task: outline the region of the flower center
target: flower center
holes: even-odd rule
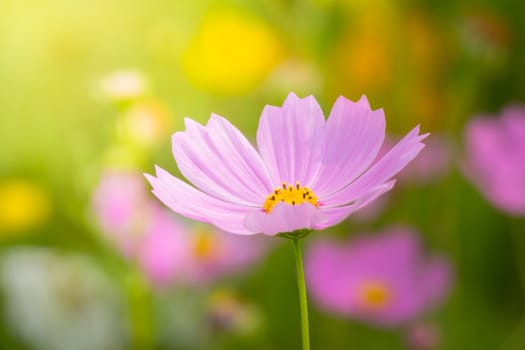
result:
[[[386,306],[390,302],[391,298],[391,293],[389,289],[385,284],[380,282],[373,281],[363,283],[359,288],[358,295],[362,306],[368,309],[380,309]]]
[[[282,187],[276,189],[269,195],[267,197],[263,205],[263,209],[266,213],[270,213],[275,206],[281,202],[291,205],[299,205],[305,203],[310,203],[311,205],[318,206],[317,198],[311,189],[307,187],[302,187],[298,181],[297,181],[295,186],[288,184],[285,182],[282,183]]]
[[[207,260],[211,258],[214,254],[215,250],[215,241],[212,235],[207,232],[198,232],[196,237],[193,243],[193,253],[195,257],[199,260]]]

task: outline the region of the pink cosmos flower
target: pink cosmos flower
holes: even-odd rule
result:
[[[465,132],[466,162],[465,171],[467,175],[492,204],[498,208],[512,215],[525,216],[525,106],[511,106],[504,109],[499,118],[480,117],[472,119],[468,124]]]
[[[160,167],[156,167],[156,176],[146,175],[153,188],[153,193],[172,210],[186,217],[213,224],[226,231],[238,234],[263,233],[269,235],[305,229],[321,229],[337,224],[394,186],[392,178],[416,156],[424,146],[421,142],[427,135],[419,135],[419,125],[411,131],[386,154],[372,165],[384,140],[385,132],[385,117],[382,109],[372,111],[365,96],[355,103],[341,96],[337,99],[327,121],[313,95],[301,99],[291,92],[282,107],[266,106],[262,112],[257,133],[258,152],[241,133],[225,119],[213,114],[205,126],[190,119],[185,119],[186,131],[173,134],[173,153],[180,171],[195,187],[171,175]]]
[[[121,254],[131,260],[135,260],[148,277],[156,286],[163,287],[175,281],[184,283],[199,284],[211,282],[220,277],[242,271],[259,259],[268,248],[268,244],[262,244],[257,237],[232,236],[221,231],[202,225],[190,225],[178,220],[154,201],[149,198],[140,175],[131,172],[117,171],[109,171],[104,174],[95,192],[93,200],[93,209],[102,231],[116,247]]]
[[[449,289],[451,275],[449,266],[443,259],[434,257],[430,258],[424,257],[417,235],[409,229],[395,228],[378,235],[360,237],[345,244],[324,240],[317,241],[311,247],[306,257],[306,275],[311,294],[316,302],[325,310],[363,321],[378,326],[395,326],[414,320],[445,297]]]

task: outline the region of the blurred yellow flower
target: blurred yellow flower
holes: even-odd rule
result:
[[[254,87],[264,79],[280,61],[284,54],[282,45],[277,34],[270,26],[254,16],[241,12],[230,10],[214,11],[205,17],[198,32],[191,42],[183,57],[183,67],[191,82],[200,88],[219,94],[235,94],[244,92]]]
[[[149,99],[150,100],[140,101],[131,105],[125,112],[121,121],[119,132],[123,138],[139,146],[146,147],[152,146],[158,141],[163,139],[164,134],[171,131],[171,115],[168,109],[164,104],[157,100]]]
[[[2,236],[13,234],[30,229],[45,221],[49,217],[51,210],[51,202],[49,197],[45,190],[37,184],[21,179],[6,180],[0,183],[0,232],[2,232]]]

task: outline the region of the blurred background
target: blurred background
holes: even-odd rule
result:
[[[184,129],[184,116],[205,123],[212,112],[226,117],[253,141],[260,113],[265,104],[281,105],[288,92],[316,96],[326,115],[339,94],[356,101],[365,93],[374,109],[384,107],[389,135],[385,144],[391,144],[418,123],[431,135],[421,156],[401,174],[396,189],[337,227],[310,235],[305,242],[310,286],[312,349],[525,349],[525,113],[520,104],[525,102],[525,7],[520,1],[363,1],[311,0],[197,1],[3,0],[0,8],[0,349],[300,349],[299,313],[292,247],[289,242],[263,237],[236,237],[173,215],[152,197],[142,174],[154,172],[154,163],[177,174],[171,153],[170,134]],[[424,291],[433,296],[400,318],[382,322],[382,312],[399,300],[382,284],[365,285],[363,301],[373,317],[363,317],[329,304],[322,290],[340,290],[349,268],[326,265],[329,271],[338,271],[328,282],[315,278],[321,245],[351,252],[354,240],[363,240],[385,263],[409,260],[392,279],[410,276],[413,281],[403,294],[411,300]],[[419,250],[408,258],[387,245],[392,226],[404,232]],[[442,269],[435,284],[422,283],[431,270],[425,259],[439,259]],[[352,263],[365,267],[374,263],[354,255]]]

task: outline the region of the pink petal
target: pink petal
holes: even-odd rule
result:
[[[322,223],[321,228],[326,228],[337,224],[343,221],[350,215],[356,211],[364,207],[386,192],[388,192],[395,185],[395,180],[393,180],[376,187],[369,192],[355,200],[352,204],[340,207],[321,208],[326,220]]]
[[[325,120],[319,105],[312,95],[300,100],[295,94],[290,93],[284,103],[282,108],[273,106],[266,106],[262,113],[257,132],[257,143],[260,154],[268,168],[274,186],[279,186],[283,181],[292,184],[299,180],[303,186],[308,186],[319,169],[322,155],[322,150],[324,139]]]
[[[225,231],[240,234],[253,234],[258,232],[247,229],[244,225],[244,218],[251,209],[250,207],[230,203],[210,196],[196,189],[184,182],[174,177],[159,167],[156,167],[156,177],[146,174],[145,175],[148,180],[153,187],[152,193],[167,206],[177,213],[195,220],[211,223]]]
[[[259,154],[243,134],[226,119],[213,113],[208,123],[209,135],[213,142],[222,152],[228,156],[232,163],[237,166],[230,170],[235,174],[239,176],[248,187],[254,190],[258,197],[262,195],[264,199],[273,189],[267,169]],[[241,167],[241,172],[236,168]]]
[[[246,205],[259,206],[267,195],[272,189],[265,167],[256,151],[238,130],[226,120],[218,116],[214,115],[205,127],[189,119],[186,119],[186,132],[178,132],[173,135],[173,153],[181,173],[192,183],[202,191],[228,202]]]
[[[372,188],[379,186],[390,179],[395,175],[417,156],[418,153],[424,148],[424,144],[420,142],[429,134],[419,135],[419,125],[412,130],[384,156],[355,181],[345,188],[325,198],[320,199],[323,204],[327,206],[341,206],[353,202],[368,192]]]
[[[325,197],[347,185],[368,168],[375,158],[384,140],[385,134],[385,117],[382,109],[372,111],[365,95],[356,103],[341,96],[337,99],[332,109],[326,126],[325,145],[322,168],[313,186],[317,196]]]
[[[282,203],[278,205],[268,214],[261,210],[255,210],[249,213],[246,217],[245,224],[248,229],[255,232],[259,232],[268,235],[274,235],[281,233],[292,232],[301,229],[318,229],[321,222],[325,220],[320,210],[312,205],[306,203],[301,205],[293,206]]]

